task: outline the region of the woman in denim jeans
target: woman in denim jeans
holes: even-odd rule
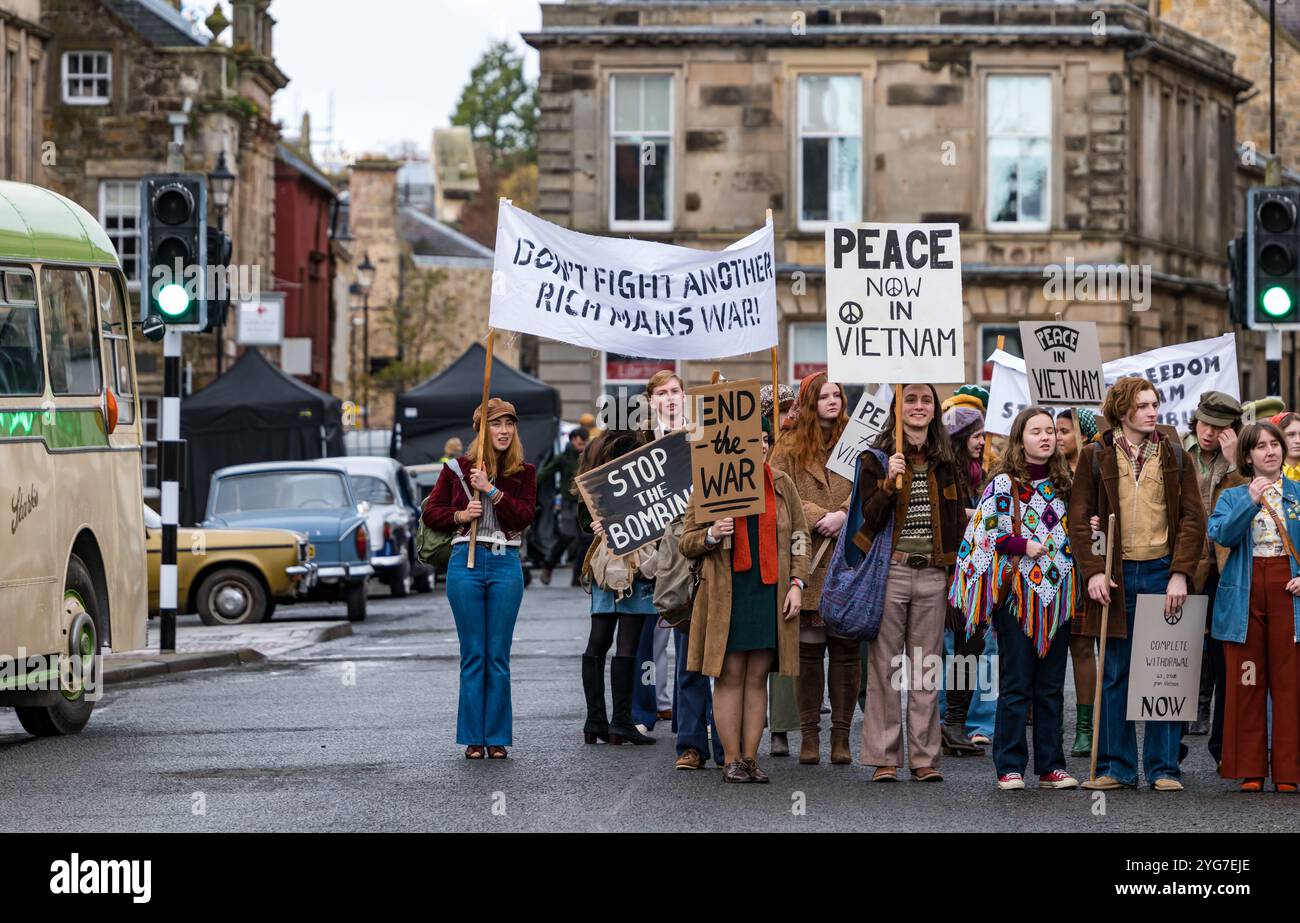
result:
[[[448,462],[425,504],[422,518],[428,528],[455,533],[447,577],[447,594],[454,615],[461,651],[457,743],[465,746],[467,759],[505,759],[512,737],[509,651],[523,593],[523,578],[519,555],[522,532],[533,522],[536,499],[535,467],[524,462],[514,406],[501,399],[491,398],[486,405],[487,444],[480,467],[473,467],[479,441],[472,444],[468,455],[456,460],[459,477]],[[477,521],[474,568],[468,566],[471,525]],[[474,428],[481,431],[482,406],[474,414]]]

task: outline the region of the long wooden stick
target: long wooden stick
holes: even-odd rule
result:
[[[991,464],[991,455],[992,447],[990,434],[986,433],[983,454],[982,466],[986,476]],[[996,349],[1003,350],[1005,343],[1005,335],[998,335]]]
[[[772,408],[772,433],[769,445],[774,448],[780,432],[780,422],[779,377],[778,365],[779,359],[778,347],[774,346],[771,350],[772,384],[773,403]]]
[[[1090,759],[1089,781],[1095,780],[1099,741],[1099,725],[1102,702],[1102,682],[1106,650],[1106,641],[1110,603],[1106,602],[1102,609],[1097,670],[1094,696],[1092,726],[1092,743]],[[1110,512],[1108,519],[1106,542],[1105,573],[1109,600],[1112,589],[1110,585],[1114,543],[1115,514]]]
[[[486,340],[485,353],[485,364],[478,431],[475,467],[482,468],[486,444],[489,438],[488,413],[487,406],[489,399],[494,346],[495,330],[489,329]],[[475,566],[475,556],[479,519],[475,518],[471,523],[467,567],[472,570]],[[484,503],[484,496],[481,491],[475,490],[475,498]]]
[[[902,384],[895,384],[894,409],[896,420],[895,432],[896,440],[896,452],[905,453],[903,425],[903,401],[902,396],[903,388]],[[896,479],[896,489],[901,489],[903,485],[903,475],[898,475]]]

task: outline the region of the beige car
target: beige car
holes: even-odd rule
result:
[[[315,551],[304,535],[290,530],[178,528],[177,533],[178,613],[197,612],[206,625],[234,625],[255,623],[270,619],[279,601],[292,601],[316,585],[316,565],[312,560]],[[149,615],[158,615],[161,554],[161,518],[152,509],[145,509]]]

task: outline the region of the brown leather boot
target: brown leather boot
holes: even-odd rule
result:
[[[829,655],[828,679],[829,695],[832,709],[831,724],[831,764],[847,765],[852,763],[850,732],[859,689],[860,673],[860,658],[859,645],[856,640],[828,637],[827,644]]]
[[[801,764],[813,765],[820,763],[820,710],[824,692],[823,669],[823,654],[824,648],[823,644],[800,642],[800,669],[796,684],[796,699],[801,725],[801,742],[799,760]]]

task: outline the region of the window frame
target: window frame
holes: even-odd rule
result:
[[[39,385],[36,391],[10,394],[0,393],[0,398],[11,399],[41,398],[46,394],[48,383],[43,315],[41,309],[37,269],[30,264],[12,263],[0,264],[0,304],[10,307],[27,307],[27,302],[9,301],[6,275],[11,272],[20,272],[28,274],[32,281],[34,299],[29,308],[35,312]]]
[[[141,225],[142,215],[139,198],[139,180],[122,178],[100,178],[97,189],[98,199],[98,221],[114,245],[114,249],[123,265],[123,274],[127,281],[127,293],[136,293],[140,291],[139,273],[141,266],[143,241]],[[125,270],[126,260],[118,246],[118,238],[126,236],[120,230],[115,231],[108,229],[107,188],[110,184],[135,187],[136,193],[132,200],[135,204],[135,228],[132,234],[137,243],[136,252],[134,256],[135,279]],[[126,213],[119,210],[112,216],[119,219]]]
[[[38,282],[37,295],[42,323],[42,343],[45,348],[46,388],[52,398],[87,398],[102,399],[105,385],[102,334],[95,275],[100,267],[86,264],[68,264],[57,262],[42,262],[39,266],[37,276]],[[90,391],[56,390],[52,370],[53,351],[49,348],[53,313],[48,299],[46,271],[80,272],[86,276],[88,284],[86,289],[89,300],[89,308],[93,314],[89,340],[97,352],[88,367],[98,371],[98,387]]]
[[[135,403],[138,389],[134,365],[134,356],[130,334],[131,318],[129,295],[120,288],[120,275],[105,267],[99,267],[95,275],[96,299],[101,335],[101,353],[105,366],[103,370],[104,386],[113,393],[118,405],[118,426],[133,426],[136,420]],[[116,292],[120,305],[123,328],[121,333],[111,332],[106,326],[102,294],[106,278],[111,292]],[[118,363],[120,348],[128,378],[128,390],[123,394],[118,378],[119,372]]]
[[[60,85],[60,93],[62,101],[65,105],[85,106],[106,106],[112,104],[113,84],[113,56],[111,50],[94,48],[64,50],[60,57],[61,72]],[[95,72],[88,77],[85,73],[70,75],[68,69],[68,62],[71,55],[81,55],[102,56],[107,62],[107,71],[102,74]],[[96,81],[102,79],[108,80],[107,96],[69,96],[69,76],[79,81],[87,80]]]
[[[157,499],[161,497],[160,460],[162,397],[154,395],[141,395],[139,399],[140,407],[140,428],[141,466],[143,494],[146,499]],[[153,473],[154,487],[149,484],[151,471]],[[153,439],[149,437],[151,425],[153,430]]]
[[[799,231],[823,233],[828,225],[845,221],[856,223],[864,220],[865,210],[863,203],[865,180],[865,129],[864,94],[866,81],[860,72],[831,72],[801,71],[796,74],[795,81],[793,127],[794,131],[795,169],[794,184],[796,203],[796,226]],[[820,220],[804,218],[804,183],[803,141],[805,137],[831,139],[857,137],[859,156],[855,202],[857,210],[856,217],[845,219],[832,219]],[[847,77],[858,80],[858,129],[856,134],[837,132],[804,132],[802,128],[802,116],[800,87],[804,78]],[[829,196],[830,186],[828,174],[827,190]],[[828,158],[828,172],[831,165]]]
[[[793,385],[797,386],[803,376],[796,375],[796,368],[799,363],[796,353],[796,345],[799,338],[798,331],[812,328],[820,328],[821,343],[826,344],[826,321],[792,321],[786,325],[783,337],[784,341],[788,344],[786,368],[787,374],[786,382]]]
[[[991,377],[984,378],[984,370],[987,360],[987,355],[983,354],[982,348],[986,332],[992,332],[995,336],[999,334],[1006,336],[1014,335],[1019,344],[1020,330],[1018,322],[1014,320],[1005,321],[990,321],[978,323],[976,327],[976,342],[979,346],[980,352],[976,357],[976,372],[978,376],[977,383],[987,390],[991,385]],[[1020,344],[1019,357],[1023,358],[1023,344]],[[1018,354],[1004,347],[1004,351],[1012,355]],[[993,344],[996,348],[996,339]]]
[[[983,214],[985,230],[994,233],[1039,233],[1050,232],[1053,226],[1055,184],[1053,179],[1058,151],[1056,140],[1058,121],[1054,116],[1057,96],[1057,71],[1044,69],[1018,70],[999,68],[985,71],[982,75],[981,125],[982,145],[981,149],[982,165]],[[1044,204],[1044,219],[1037,221],[994,221],[990,170],[991,166],[990,148],[994,138],[1039,139],[1047,141],[1045,180],[1042,196]],[[1048,123],[1045,135],[1023,132],[1008,132],[990,133],[989,86],[992,79],[1045,79],[1048,85],[1049,101],[1047,112]],[[1021,196],[1017,195],[1017,209],[1019,215]]]
[[[607,133],[608,179],[607,214],[609,231],[637,231],[666,232],[674,230],[675,213],[675,190],[674,175],[678,153],[676,146],[677,90],[676,72],[659,70],[616,70],[605,74],[605,85],[607,89]],[[616,219],[617,162],[616,152],[621,139],[638,138],[642,146],[647,140],[666,143],[669,154],[669,166],[665,173],[665,219]],[[648,78],[665,78],[668,82],[668,128],[665,132],[621,131],[616,129],[616,86],[618,78]],[[640,212],[644,215],[645,201],[644,169],[642,169],[640,188]],[[644,82],[641,83],[641,95],[644,103]],[[641,113],[644,120],[644,104]]]

